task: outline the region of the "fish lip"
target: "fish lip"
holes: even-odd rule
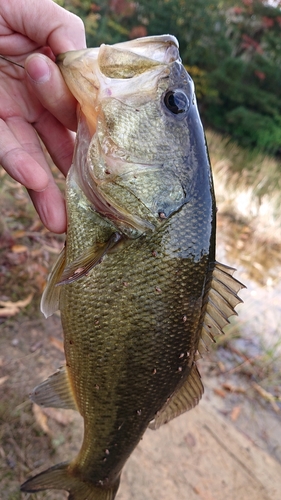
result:
[[[158,35],[140,38],[112,45],[108,45],[108,47],[112,47],[116,49],[126,50],[163,64],[168,64],[180,59],[179,52],[178,53],[179,45],[177,38],[172,35],[167,34],[165,35]],[[76,50],[58,54],[56,58],[56,63],[60,66],[67,67],[73,65],[78,60],[86,54],[90,58],[97,61],[100,48],[107,44],[103,44],[99,47]],[[163,54],[164,47],[166,49]]]
[[[180,60],[179,51],[179,43],[176,37],[172,35],[167,34],[163,35],[158,35],[139,38],[118,44],[113,45],[117,48],[127,49],[132,52],[139,55],[163,64],[168,64],[177,60]]]
[[[89,48],[77,50],[68,51],[63,53],[58,54],[56,57],[56,62],[59,66],[63,66],[66,67],[73,64],[75,60],[79,59],[85,55],[86,54],[94,56],[96,56],[95,59],[97,59],[100,47],[96,47],[98,48]]]
[[[168,34],[164,34],[162,35],[154,35],[143,37],[138,38],[125,42],[119,42],[121,43],[115,45],[129,44],[133,46],[134,45],[139,45],[154,42],[169,43],[173,43],[178,49],[179,47],[179,43],[177,39],[174,35]]]

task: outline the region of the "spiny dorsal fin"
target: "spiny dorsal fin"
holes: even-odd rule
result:
[[[232,276],[235,271],[235,269],[217,262],[216,262],[209,281],[206,285],[206,290],[204,299],[205,307],[205,312],[203,321],[201,337],[199,343],[198,349],[200,353],[208,349],[211,343],[215,341],[214,337],[223,333],[223,328],[229,323],[228,318],[233,315],[237,314],[235,310],[236,305],[243,302],[237,294],[245,286]]]
[[[41,311],[45,316],[46,318],[50,316],[59,309],[59,304],[60,288],[56,287],[56,283],[60,280],[62,274],[65,266],[65,246],[59,256],[48,278],[47,284],[42,296],[41,301]]]
[[[156,415],[153,421],[149,424],[149,428],[155,430],[159,428],[163,424],[167,423],[174,418],[189,410],[190,410],[198,404],[204,391],[199,372],[195,363],[193,363],[190,373],[181,387],[172,395],[164,406]]]
[[[37,404],[42,406],[49,407],[69,409],[73,409],[77,410],[77,406],[75,402],[73,394],[68,376],[66,367],[62,366],[52,375],[36,387],[30,395],[31,400]]]

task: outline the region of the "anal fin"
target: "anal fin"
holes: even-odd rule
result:
[[[67,371],[65,365],[59,369],[52,375],[36,387],[30,395],[31,400],[35,403],[42,406],[78,410],[77,405],[76,405],[71,387],[68,377]]]
[[[199,402],[203,394],[204,390],[199,372],[195,363],[193,363],[191,370],[182,386],[172,395],[164,406],[156,415],[153,421],[149,424],[149,428],[154,430],[158,429],[161,425],[166,424],[174,418],[194,408]]]

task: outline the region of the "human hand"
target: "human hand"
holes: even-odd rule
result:
[[[57,54],[71,50],[77,50],[86,47],[83,23],[79,18],[60,7],[51,0],[7,0],[0,5],[0,54],[20,64],[25,65],[25,70],[0,58],[0,163],[11,176],[26,187],[42,221],[49,230],[60,233],[66,231],[66,216],[64,200],[54,180],[41,147],[38,135],[42,139],[54,162],[65,175],[70,167],[73,150],[73,135],[70,130],[76,131],[76,101],[69,91],[54,61]]]

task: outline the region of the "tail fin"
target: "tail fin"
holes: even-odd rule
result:
[[[74,476],[70,475],[68,468],[69,464],[68,462],[54,466],[32,478],[28,479],[20,488],[22,492],[36,492],[48,489],[61,489],[69,492],[69,500],[114,500],[119,486],[120,477],[111,488],[102,485],[98,486],[88,481],[84,481]]]

